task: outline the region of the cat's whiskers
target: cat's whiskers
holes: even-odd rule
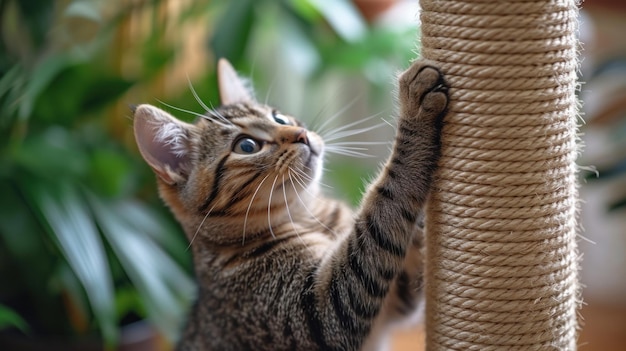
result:
[[[267,105],[272,91],[275,84],[276,83],[277,75],[274,75],[265,96],[264,104]]]
[[[362,152],[360,151],[365,151],[369,149],[363,148],[359,148],[335,147],[330,147],[326,149],[326,151],[331,154],[335,154],[359,158],[369,158],[374,157],[373,155]]]
[[[277,174],[271,186],[269,195],[268,204],[267,217],[269,230],[273,238],[277,238],[273,230],[271,223],[271,215],[272,199],[274,188],[276,184],[279,175]]]
[[[339,139],[342,139],[348,137],[365,133],[379,128],[388,124],[384,122],[381,122],[370,126],[353,129],[340,128],[331,132],[332,133],[323,136],[326,143]],[[356,125],[361,123],[374,117],[373,116],[366,119],[354,122],[348,125],[348,127]]]
[[[288,167],[291,171],[300,175],[302,180],[307,180],[306,184],[307,183],[310,183],[315,182],[320,185],[329,189],[333,189],[333,187],[320,181],[321,180],[316,180],[314,177],[301,170],[295,169],[291,167]],[[315,170],[305,165],[300,166],[304,168],[314,174]],[[322,166],[321,165],[323,173],[324,172],[328,170]]]
[[[382,121],[390,127],[393,129],[391,130],[395,130],[395,125],[391,122],[385,118],[382,118]]]
[[[181,108],[169,104],[157,99],[160,103],[170,108],[186,113],[191,114],[191,115],[217,123],[223,126],[227,126],[228,124],[232,125],[232,122],[228,121],[225,118],[223,122],[221,119],[213,119],[206,115],[201,114],[196,112]],[[213,113],[215,112],[214,111],[208,111],[206,112]]]
[[[371,116],[355,121],[333,130],[328,133],[325,131],[318,134],[323,137],[325,144],[324,150],[331,154],[337,154],[351,157],[362,158],[369,158],[374,156],[364,152],[369,149],[363,146],[378,145],[389,144],[386,142],[344,141],[334,142],[335,140],[339,140],[368,132],[389,124],[389,122],[385,120],[382,122],[370,126],[350,129],[366,122],[380,115],[382,113],[378,113]]]
[[[376,145],[389,145],[389,142],[383,141],[379,142],[373,141],[347,141],[343,142],[330,143],[325,146],[327,153],[336,154],[340,154],[348,156],[364,158],[373,156],[364,152],[370,150],[365,146]]]
[[[324,121],[323,121],[321,125],[317,125],[320,123],[322,116],[325,112],[325,111],[328,106],[329,105],[326,105],[321,108],[309,122],[309,125],[312,127],[309,129],[313,130],[318,131],[322,129],[330,122],[328,118]]]
[[[309,181],[310,182],[314,181],[314,178],[308,174],[304,171],[300,169],[292,167],[288,167],[289,170],[301,176],[301,178],[302,178]],[[311,171],[310,167],[302,166],[300,167],[305,168],[310,171]]]
[[[304,246],[305,247],[312,252],[309,246],[302,238],[299,232],[291,214],[291,212],[289,208],[289,202],[287,196],[285,184],[285,176],[283,173],[282,177],[284,202],[287,214],[293,228],[295,232],[297,237]]]
[[[297,184],[301,186],[303,190],[304,191],[308,193],[310,195],[319,200],[317,195],[312,193],[309,189],[308,185],[306,184],[310,184],[313,180],[312,179],[307,181],[308,180],[302,177],[309,176],[304,173],[300,171],[289,168],[291,172],[290,172],[294,177]],[[323,184],[320,182],[318,182],[318,184]],[[326,186],[330,187],[331,186],[326,185]]]
[[[347,103],[338,111],[334,114],[328,117],[327,118],[316,130],[318,130],[320,135],[324,135],[328,130],[325,129],[329,127],[329,126],[331,122],[335,120],[355,104],[361,96],[357,96]]]
[[[203,115],[205,119],[208,119],[212,121],[217,121],[214,119],[209,117],[214,117],[221,122],[227,123],[228,124],[232,126],[234,126],[234,123],[227,119],[220,113],[216,110],[207,110],[206,112],[211,116]]]
[[[344,125],[333,128],[325,128],[331,119],[336,118],[332,116],[321,126],[323,127],[318,130],[318,134],[324,137],[325,140],[331,136],[335,133],[343,131],[368,121],[381,114],[378,113],[352,122]]]
[[[186,249],[186,251],[190,249],[194,241],[201,229],[201,228],[210,214],[217,204],[214,204],[207,212],[198,227],[191,239],[190,238],[189,244]]]
[[[267,174],[261,181],[254,192],[252,196],[246,211],[244,219],[243,228],[243,232],[242,245],[246,244],[245,243],[246,233],[246,228],[250,210],[256,196],[265,181],[269,176],[269,174]]]
[[[307,191],[308,193],[308,187],[305,183],[305,182],[301,177],[301,176],[297,171],[290,168],[291,171],[289,173],[290,180],[293,184],[294,181],[301,187],[303,191]],[[293,179],[292,177],[293,175]]]
[[[190,76],[187,76],[188,84],[191,92],[195,99],[198,103],[206,112],[212,116],[217,118],[221,121],[228,124],[233,125],[233,123],[227,119],[222,115],[220,113],[216,112],[214,108],[209,108],[201,99],[197,93],[189,77]],[[203,115],[202,116],[203,118],[207,118],[207,116]]]
[[[312,177],[305,172],[301,170],[296,169],[289,167],[289,171],[290,170],[298,175],[301,180],[305,180],[309,183],[313,181],[314,180],[313,177]]]
[[[316,217],[308,207],[300,196],[298,191],[296,188],[295,183],[292,177],[292,173],[290,172],[289,171],[288,175],[291,181],[292,186],[294,190],[294,192],[299,201],[307,213],[317,222],[323,227],[333,234],[333,235],[337,236],[337,233],[331,228],[330,228]],[[302,186],[304,187],[302,188],[306,190],[306,187]]]
[[[210,110],[206,104],[201,100],[194,87],[188,75],[187,76],[188,85],[192,94],[201,107],[203,107],[206,111]]]
[[[206,112],[210,113],[213,116],[222,120],[231,125],[234,125],[234,123],[232,122],[223,115],[211,104],[210,105],[211,109]]]
[[[343,142],[338,142],[326,144],[326,146],[346,146],[365,145],[383,145],[390,144],[390,142],[388,141],[347,141]]]
[[[304,179],[302,179],[302,174],[299,174],[297,170],[292,170],[292,172],[290,172],[290,177],[293,176],[292,181],[292,182],[295,181],[297,185],[298,185],[303,189],[301,190],[305,192],[316,201],[324,201],[324,199],[317,193],[313,193],[308,185],[311,182],[308,182]]]

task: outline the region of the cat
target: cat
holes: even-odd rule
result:
[[[218,61],[218,84],[222,106],[210,110],[193,124],[180,121],[161,109],[147,104],[139,105],[134,112],[134,132],[140,153],[156,174],[160,195],[182,226],[190,242],[199,292],[176,350],[375,350],[383,347],[388,329],[396,322],[411,315],[420,307],[422,279],[422,208],[427,198],[440,153],[440,134],[448,103],[448,89],[441,71],[424,61],[417,61],[399,77],[399,116],[395,141],[391,155],[365,193],[359,209],[355,212],[343,203],[323,196],[319,187],[325,143],[318,134],[305,128],[301,122],[255,100],[247,85],[225,59]]]

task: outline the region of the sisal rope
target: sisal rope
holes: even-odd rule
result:
[[[450,86],[451,103],[442,135],[443,146],[439,169],[427,212],[426,285],[426,350],[576,350],[579,295],[576,232],[577,191],[575,159],[577,155],[576,136],[577,102],[575,95],[577,84],[577,4],[570,0],[510,0],[506,1],[476,0],[421,0],[421,55],[441,67]]]

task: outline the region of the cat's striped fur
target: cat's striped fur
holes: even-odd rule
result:
[[[255,101],[226,61],[220,61],[218,68],[222,106],[192,124],[179,122],[162,110],[143,104],[135,110],[135,134],[141,153],[157,174],[161,195],[182,225],[191,243],[199,289],[198,299],[192,309],[178,350],[342,350],[378,349],[389,324],[411,314],[418,306],[422,274],[420,220],[439,155],[440,132],[447,105],[447,88],[438,69],[418,61],[400,76],[397,134],[392,153],[376,180],[370,185],[358,210],[354,212],[341,202],[323,197],[318,188],[324,144],[319,135],[305,129],[299,122]]]

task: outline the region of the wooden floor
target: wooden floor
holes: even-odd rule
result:
[[[578,351],[622,351],[626,350],[626,306],[619,307],[603,305],[599,303],[587,302],[587,305],[583,307],[581,314],[584,320],[578,343]],[[414,329],[400,332],[395,336],[391,350],[396,351],[420,351],[424,350],[424,333],[422,327],[417,327]]]

